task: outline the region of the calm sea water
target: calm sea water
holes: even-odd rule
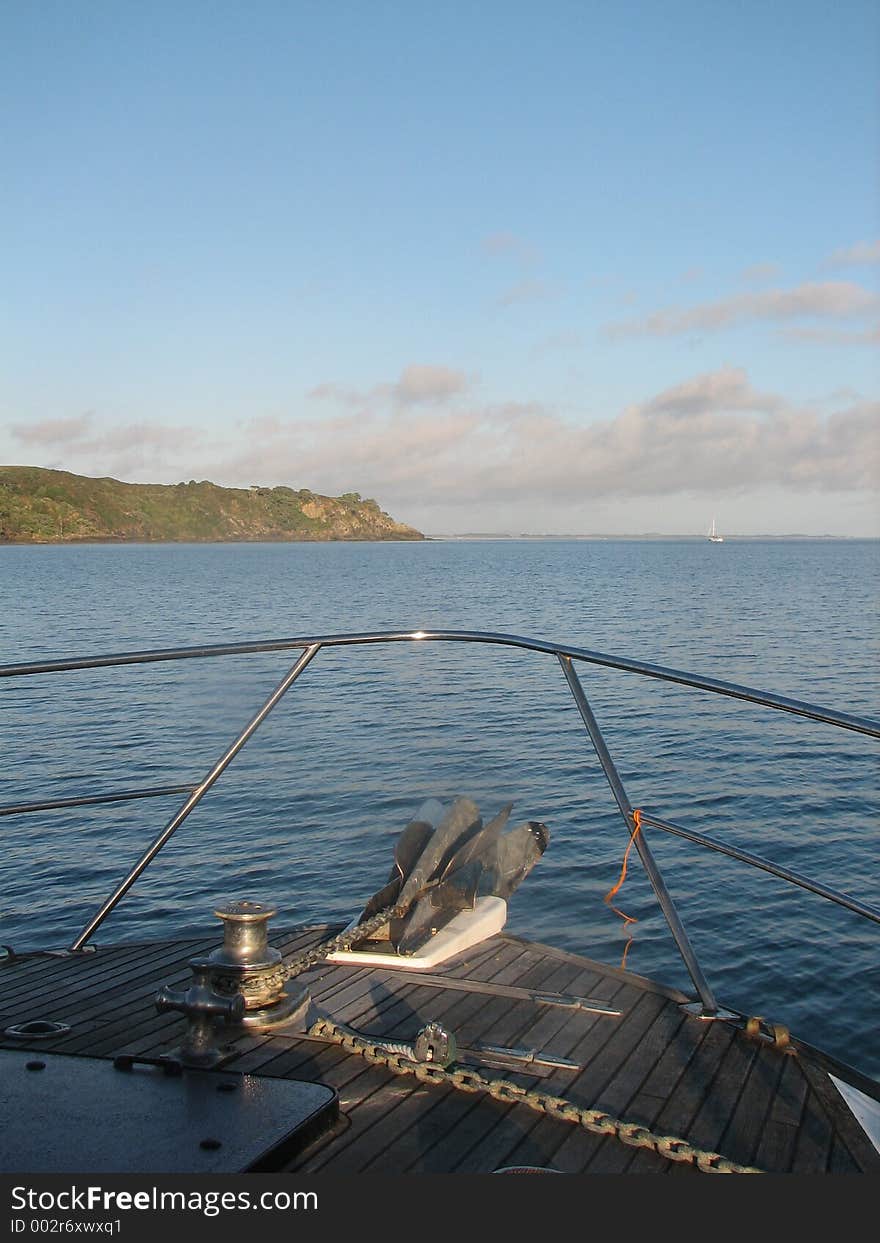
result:
[[[380,629],[481,629],[551,639],[735,681],[875,718],[880,717],[880,543],[868,541],[497,541],[384,544],[0,547],[0,661]],[[99,931],[97,943],[220,928],[212,909],[225,899],[245,897],[277,906],[276,924],[349,919],[386,879],[396,837],[424,797],[472,796],[486,818],[513,799],[513,823],[539,818],[550,827],[551,846],[511,901],[508,930],[610,961],[689,989],[688,979],[635,853],[615,905],[638,922],[626,925],[602,899],[619,877],[627,836],[555,658],[455,643],[323,651]],[[582,680],[633,804],[806,874],[879,907],[878,744],[863,736],[727,699],[582,665]],[[295,660],[293,653],[0,680],[0,804],[201,779]],[[705,972],[721,1002],[786,1024],[801,1037],[880,1077],[880,927],[763,873],[654,830],[651,845]],[[0,818],[0,941],[22,949],[67,945],[183,801],[177,797]]]

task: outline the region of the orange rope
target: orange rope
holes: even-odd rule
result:
[[[641,827],[641,812],[638,808],[632,812],[634,826],[624,854],[620,876],[616,883],[605,896],[604,900],[619,917],[623,919],[625,928],[629,924],[637,922],[637,918],[627,915],[611,903],[611,899],[620,889],[626,878],[629,854],[636,836]],[[629,946],[628,942],[624,955],[624,963]]]

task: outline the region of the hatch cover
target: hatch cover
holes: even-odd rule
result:
[[[188,1069],[171,1076],[158,1067],[135,1063],[130,1070],[119,1070],[109,1061],[29,1050],[0,1050],[0,1171],[7,1173],[213,1173],[275,1170],[336,1123],[338,1115],[337,1093],[324,1084]]]

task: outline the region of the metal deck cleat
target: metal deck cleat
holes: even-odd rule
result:
[[[158,1012],[176,1010],[185,1015],[189,1023],[183,1043],[170,1056],[184,1066],[204,1068],[214,1066],[227,1055],[217,1046],[217,1020],[224,1020],[228,1023],[241,1019],[246,1004],[240,994],[228,997],[219,996],[211,986],[211,965],[207,959],[193,959],[189,962],[193,973],[193,982],[186,991],[163,987],[157,995],[155,1005]]]

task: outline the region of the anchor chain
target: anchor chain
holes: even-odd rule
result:
[[[327,958],[332,953],[349,949],[354,945],[367,938],[389,922],[395,909],[392,905],[378,912],[368,920],[338,934],[332,938],[300,954],[284,960],[282,975],[285,982]]]
[[[359,1054],[372,1064],[382,1066],[399,1075],[412,1075],[422,1083],[439,1085],[446,1084],[458,1090],[471,1093],[484,1092],[503,1103],[522,1104],[547,1116],[578,1125],[595,1134],[615,1137],[629,1146],[647,1149],[670,1161],[693,1164],[700,1172],[712,1174],[759,1174],[765,1171],[733,1162],[719,1153],[695,1148],[679,1137],[655,1134],[642,1125],[615,1118],[600,1110],[582,1107],[565,1099],[502,1079],[490,1079],[474,1069],[453,1066],[446,1068],[427,1062],[418,1062],[399,1049],[414,1052],[411,1046],[395,1046],[366,1038],[343,1024],[323,1018],[313,1024],[308,1034],[337,1044],[350,1052]]]

